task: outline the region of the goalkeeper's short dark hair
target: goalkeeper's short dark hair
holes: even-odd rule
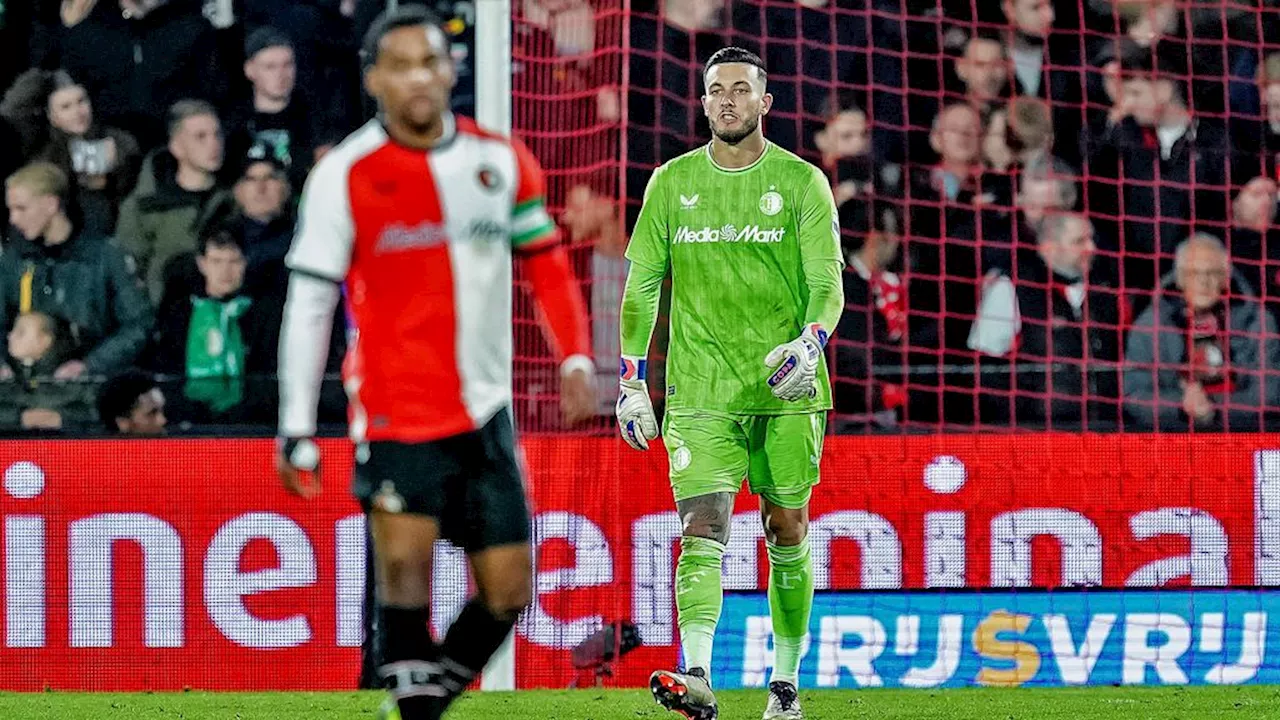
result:
[[[711,68],[717,65],[729,63],[741,63],[751,65],[757,68],[762,82],[767,82],[767,70],[763,61],[760,56],[742,47],[730,46],[715,52],[708,60],[704,68],[703,74],[704,78]]]
[[[419,5],[399,5],[394,9],[385,11],[378,15],[365,33],[360,53],[362,66],[366,69],[377,62],[381,41],[388,34],[403,27],[430,26],[441,28],[440,18],[427,8]]]

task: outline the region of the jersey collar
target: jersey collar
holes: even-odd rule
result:
[[[759,165],[772,149],[773,143],[766,139],[764,149],[758,158],[749,165],[738,168],[726,168],[718,164],[714,159],[711,152],[712,142],[708,142],[705,147],[705,151],[706,157],[710,164],[718,171],[726,173],[741,173],[752,169]]]
[[[441,115],[442,125],[442,133],[436,144],[426,152],[434,152],[442,150],[450,146],[457,136],[457,125],[455,117],[452,111],[446,111]],[[382,133],[390,142],[394,143],[380,115],[369,122],[377,123]]]

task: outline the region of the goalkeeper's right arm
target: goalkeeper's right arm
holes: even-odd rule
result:
[[[648,441],[656,437],[658,432],[656,419],[649,396],[646,379],[648,349],[657,317],[662,285],[669,264],[667,223],[663,193],[654,191],[664,170],[660,167],[649,180],[641,212],[627,250],[627,258],[631,261],[620,313],[621,350],[619,399],[616,408],[620,431],[628,444],[637,449],[647,449]]]

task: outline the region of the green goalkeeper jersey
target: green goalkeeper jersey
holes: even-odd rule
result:
[[[816,167],[770,142],[757,162],[740,169],[723,169],[712,161],[709,144],[689,152],[655,169],[646,190],[644,202],[626,254],[631,263],[620,319],[622,355],[645,357],[651,339],[663,278],[671,275],[670,339],[666,369],[667,407],[762,415],[808,413],[831,408],[831,390],[824,357],[819,368],[817,397],[793,403],[775,398],[766,381],[771,372],[763,360],[775,346],[795,339],[808,324],[817,323],[830,334],[843,308],[839,222],[828,178]]]

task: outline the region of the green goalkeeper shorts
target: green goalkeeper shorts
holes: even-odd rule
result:
[[[668,454],[671,486],[676,501],[719,492],[738,493],[745,477],[752,492],[783,508],[797,509],[807,505],[813,486],[819,482],[819,467],[826,422],[826,412],[783,415],[743,415],[712,411],[678,409],[668,411],[664,419],[663,433]]]

